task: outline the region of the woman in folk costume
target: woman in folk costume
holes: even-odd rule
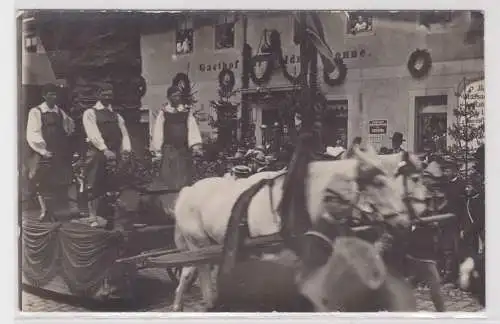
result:
[[[29,160],[29,178],[36,190],[41,209],[40,219],[43,219],[47,214],[46,197],[59,189],[67,190],[67,185],[71,184],[71,151],[69,145],[69,136],[74,130],[74,122],[64,111],[58,108],[56,104],[57,96],[57,86],[53,84],[48,84],[43,87],[42,93],[45,101],[38,106],[33,108],[29,111],[26,133],[26,138],[29,145],[33,152]]]
[[[131,150],[131,144],[128,132],[124,120],[112,107],[113,93],[112,85],[106,84],[99,89],[97,103],[92,107],[86,110],[83,115],[83,125],[89,146],[87,153],[85,171],[85,189],[95,197],[104,194],[111,183],[108,172],[106,169],[107,163],[114,163],[121,158],[122,153],[129,153]],[[98,226],[97,219],[97,208],[99,201],[99,197],[89,202],[89,220],[92,226]]]
[[[178,190],[187,185],[191,185],[193,178],[193,164],[191,152],[195,155],[201,155],[202,138],[196,121],[192,113],[183,103],[182,96],[182,91],[176,87],[170,87],[167,91],[168,104],[161,110],[156,119],[151,146],[151,150],[156,158],[161,158],[160,175],[160,182],[169,189]]]

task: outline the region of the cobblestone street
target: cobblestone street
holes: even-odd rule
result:
[[[142,299],[143,305],[120,310],[118,311],[153,312],[169,312],[174,292],[174,288],[170,283],[166,277],[162,277],[162,273],[154,270],[150,270],[142,272],[140,295],[149,297]],[[22,295],[22,305],[23,311],[32,312],[78,312],[99,311],[112,310],[110,309],[98,309],[75,302],[63,297],[54,299],[47,296],[40,296],[23,290]],[[482,309],[478,302],[465,293],[449,285],[443,287],[443,292],[446,299],[446,305],[447,311],[457,312],[476,312]],[[187,296],[185,307],[185,311],[198,312],[203,311],[203,305],[200,303],[201,297],[198,287],[193,287],[191,291]],[[417,288],[418,311],[434,311],[434,307],[430,298],[428,289],[424,288]]]

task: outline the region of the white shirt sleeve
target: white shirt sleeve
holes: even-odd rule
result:
[[[118,114],[118,122],[122,135],[122,151],[126,152],[130,152],[131,150],[131,143],[127,128],[126,127],[125,122],[121,115]]]
[[[192,113],[190,111],[188,118],[188,145],[191,149],[194,145],[202,144],[202,140],[200,131],[196,120]]]
[[[163,132],[164,120],[164,115],[163,111],[160,110],[156,118],[153,130],[152,139],[150,147],[151,152],[158,155],[161,154],[161,149],[163,144],[164,136]]]
[[[107,149],[107,147],[98,128],[96,121],[95,111],[92,109],[87,109],[84,113],[82,118],[83,120],[83,124],[86,135],[88,139],[98,150],[103,151]]]
[[[43,155],[47,152],[46,147],[46,143],[43,137],[41,127],[42,127],[41,116],[39,109],[33,108],[29,111],[26,132],[26,139],[30,147],[35,151]]]

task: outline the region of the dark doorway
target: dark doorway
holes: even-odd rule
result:
[[[326,109],[324,114],[322,126],[322,136],[323,142],[326,146],[330,146],[334,147],[338,144],[342,145],[345,149],[347,146],[347,138],[348,116],[348,100],[331,100],[333,101],[328,101]]]

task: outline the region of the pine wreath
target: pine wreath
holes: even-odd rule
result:
[[[274,69],[274,65],[273,62],[274,60],[273,55],[257,55],[251,58],[250,72],[250,77],[253,82],[257,85],[262,85],[268,82],[269,82],[272,73]],[[255,73],[255,68],[256,64],[261,62],[267,62],[267,64],[265,70],[263,74],[260,78],[257,77]]]
[[[235,78],[234,73],[230,70],[226,68],[225,68],[219,73],[218,80],[220,89],[225,93],[229,93],[233,90],[235,83]],[[229,76],[229,80],[227,84],[224,81],[224,80],[227,74]]]
[[[286,67],[285,60],[282,51],[281,47],[279,51],[280,59],[280,65],[284,76],[288,81],[294,85],[296,85],[300,84],[301,78],[303,77],[303,73],[302,69],[296,77],[292,76],[288,71]]]
[[[430,55],[427,50],[422,50],[418,49],[412,53],[408,61],[408,68],[409,72],[413,77],[418,79],[426,76],[429,72],[432,65],[432,60]],[[418,62],[422,62],[422,66],[418,67]]]
[[[323,75],[324,82],[330,86],[336,86],[340,85],[344,82],[347,75],[347,68],[342,59],[342,58],[338,57],[334,59],[335,67],[333,67],[331,63],[327,63],[325,59],[323,60],[324,64],[324,68]],[[338,74],[336,78],[331,78],[329,74],[336,70],[337,70]]]

